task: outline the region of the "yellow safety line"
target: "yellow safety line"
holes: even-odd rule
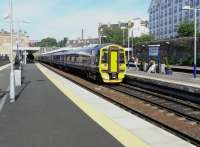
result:
[[[66,87],[64,83],[61,79],[59,81],[59,76],[58,76],[53,72],[49,70],[45,67],[39,64],[36,64],[36,65],[39,69],[55,86],[66,96],[72,101],[84,112],[102,127],[126,147],[150,147],[142,141],[127,130],[121,127],[115,122],[105,115],[99,112],[93,107],[80,98],[67,87]]]

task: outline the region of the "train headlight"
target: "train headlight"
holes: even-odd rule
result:
[[[106,73],[102,73],[102,78],[106,80],[109,80],[109,75]]]

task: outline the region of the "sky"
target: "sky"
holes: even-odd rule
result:
[[[148,19],[148,8],[151,0],[13,0],[13,4],[14,25],[15,31],[20,29],[27,32],[32,40],[39,40],[46,37],[53,37],[60,41],[63,37],[67,37],[71,39],[76,39],[80,37],[82,28],[84,29],[84,38],[93,37],[97,37],[97,29],[99,23],[111,23],[126,22],[131,19],[138,17]],[[9,11],[9,0],[0,0],[0,28],[7,30],[9,30],[9,24],[2,18],[7,15]],[[28,22],[30,23],[21,23],[24,21]]]

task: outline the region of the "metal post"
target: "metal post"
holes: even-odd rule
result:
[[[11,45],[10,48],[10,60],[11,64],[10,79],[10,94],[9,92],[10,97],[10,101],[11,103],[15,102],[15,89],[14,78],[13,63],[13,11],[12,0],[9,0],[10,16],[10,42],[11,40],[10,45]]]
[[[194,77],[196,80],[197,76],[197,69],[196,58],[196,54],[197,42],[196,44],[197,36],[197,17],[196,19],[197,15],[197,9],[196,8],[194,9],[195,13],[195,21],[194,34]]]
[[[133,56],[133,29],[132,32],[131,36],[132,34],[132,58]]]
[[[27,52],[28,51],[24,50],[24,63],[26,66],[27,62]]]
[[[128,29],[128,62],[130,57],[129,52],[130,44],[129,31],[129,26]]]
[[[99,42],[101,45],[101,34],[99,37]]]
[[[121,29],[123,30],[123,46],[125,46],[125,29]]]

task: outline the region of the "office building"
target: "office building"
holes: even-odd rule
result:
[[[154,39],[159,39],[174,38],[178,37],[177,29],[177,25],[184,21],[194,21],[194,11],[192,10],[183,10],[182,8],[189,5],[192,7],[197,6],[195,7],[199,7],[200,5],[200,0],[152,0],[148,12],[149,10],[149,24],[150,34],[154,36],[156,38]],[[197,18],[198,30],[200,26],[200,24],[199,26],[200,20],[200,13],[198,10],[197,14]]]

